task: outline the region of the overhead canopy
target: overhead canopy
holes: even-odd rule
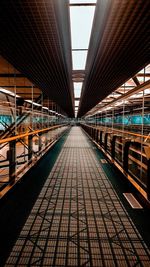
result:
[[[69,20],[68,4],[66,0],[45,0],[41,1],[33,0],[23,0],[17,1],[5,0],[1,0],[0,9],[0,54],[4,57],[17,69],[28,77],[32,82],[46,93],[49,97],[60,105],[69,116],[74,116],[73,103],[73,95],[71,71],[70,33]]]
[[[149,6],[149,0],[105,0],[81,1],[71,1],[72,5],[82,5],[83,3],[87,6],[96,5],[95,14],[90,42],[88,51],[82,51],[88,54],[85,70],[77,70],[72,66],[71,53],[71,46],[69,8],[69,0],[1,0],[0,9],[0,54],[10,62],[17,69],[26,76],[39,88],[54,101],[71,117],[74,115],[74,103],[80,101],[78,112],[78,117],[81,117],[108,95],[131,77],[132,77],[143,67],[149,63],[149,18],[148,14]],[[74,102],[73,90],[73,83],[83,83],[81,98],[79,101],[79,84],[75,84],[78,88],[78,95],[75,87],[76,98]],[[79,39],[83,38],[81,37],[79,28]],[[76,53],[81,51],[72,51]]]
[[[104,1],[98,0],[95,15],[95,17],[87,61],[85,81],[84,80],[82,96],[80,103],[78,116],[81,117],[94,106],[98,103],[137,72],[149,62],[149,30],[150,26],[148,13],[149,7],[148,9],[149,2],[148,0],[142,1],[132,0],[112,0],[114,1],[106,0]]]

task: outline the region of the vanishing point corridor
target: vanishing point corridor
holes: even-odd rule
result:
[[[85,266],[96,267],[107,266],[111,267],[116,266],[120,267],[135,266],[149,266],[150,258],[149,251],[140,235],[127,213],[112,185],[103,169],[103,163],[99,161],[96,155],[95,148],[80,127],[73,126],[70,131],[59,155],[33,207],[5,265],[6,266],[61,266]]]

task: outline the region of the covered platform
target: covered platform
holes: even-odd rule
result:
[[[28,188],[31,182],[32,190],[24,191],[29,195],[24,197],[27,202],[28,212],[23,209],[21,210],[22,204],[15,203],[22,196],[14,197],[14,201],[13,210],[17,205],[17,212],[15,215],[19,218],[12,219],[19,222],[21,216],[24,217],[24,222],[20,223],[20,231],[16,227],[16,237],[13,232],[13,241],[11,246],[6,245],[10,251],[9,256],[2,261],[5,266],[89,266],[97,267],[104,266],[149,266],[150,260],[150,252],[148,248],[148,219],[148,213],[140,204],[139,209],[133,210],[125,198],[122,193],[121,184],[123,185],[124,181],[119,181],[118,174],[106,160],[103,155],[88,138],[85,133],[80,127],[74,126],[59,144],[61,150],[58,150],[58,143],[53,150],[53,154],[56,148],[56,161],[44,179],[43,185],[37,183],[38,191],[34,199],[31,195],[36,193],[36,177],[33,178],[35,181],[29,180],[21,182],[28,183]],[[13,198],[12,194],[7,197],[6,203],[1,207],[1,212],[6,218],[5,209],[9,204],[9,198]],[[11,217],[7,224],[10,226],[3,225],[4,231],[8,227],[11,235],[14,230]],[[17,194],[22,194],[26,187],[25,183],[21,188],[17,188]],[[51,167],[50,159],[46,158],[45,169]],[[122,188],[131,192],[131,188],[127,185]],[[33,169],[31,176],[36,174]],[[34,185],[34,192],[32,192],[33,188],[32,182]],[[117,178],[117,188],[115,181]]]
[[[28,267],[32,266],[59,267],[150,267],[150,76],[149,37],[150,21],[149,16],[150,0],[0,0],[0,7],[0,267]]]

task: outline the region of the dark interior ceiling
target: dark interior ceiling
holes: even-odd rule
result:
[[[150,19],[149,15],[150,5],[150,0],[106,0],[104,1],[98,0],[95,15],[95,19],[93,24],[93,28],[87,61],[85,81],[83,87],[81,100],[78,115],[80,117],[84,115],[88,111],[118,87],[135,74],[143,67],[149,63],[149,39]]]
[[[70,34],[69,15],[68,4],[66,0],[14,0],[0,0],[0,54],[5,58],[17,69],[24,74],[37,86],[41,89],[65,111],[71,118],[74,114],[73,103],[73,95],[71,69],[71,61]]]
[[[54,101],[58,103],[61,107],[71,118],[74,115],[73,106],[72,69],[71,54],[70,30],[68,0],[1,0],[0,5],[0,54],[10,62],[17,69],[25,75],[37,86]],[[86,68],[85,77],[80,106],[78,116],[81,117],[94,106],[127,80],[143,67],[149,63],[149,44],[148,40],[149,36],[149,10],[150,0],[97,0],[97,3]],[[79,31],[79,38],[83,38],[81,37]]]

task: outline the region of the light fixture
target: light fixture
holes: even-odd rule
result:
[[[0,88],[0,92],[1,92],[14,97],[17,96],[15,97],[20,98],[20,96],[12,92],[1,87]]]
[[[33,100],[25,100],[25,102],[30,103],[36,106],[42,106],[42,105],[32,101]]]

